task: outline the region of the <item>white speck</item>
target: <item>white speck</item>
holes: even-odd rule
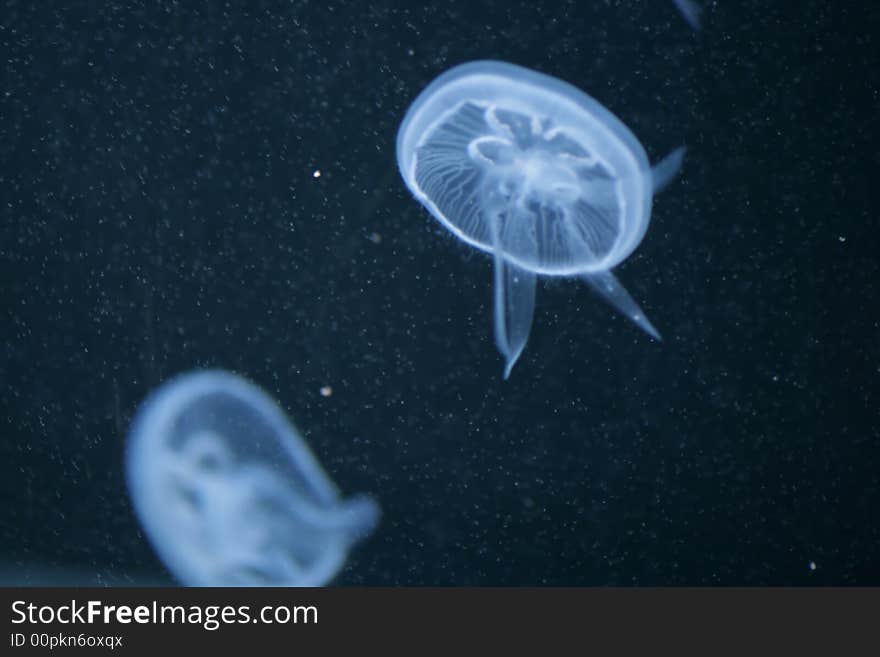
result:
[[[842,236],[838,236],[838,241],[842,243],[846,241],[846,237],[841,235]]]
[[[809,568],[811,571],[815,571],[817,569],[817,565],[814,561],[810,561],[809,564]]]
[[[321,396],[325,397],[329,397],[333,394],[333,390],[331,386],[323,386],[320,388],[320,392]]]
[[[312,175],[314,179],[315,178],[320,178],[321,174],[321,171],[319,170],[315,170]]]

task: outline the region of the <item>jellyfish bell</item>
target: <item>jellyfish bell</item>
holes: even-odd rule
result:
[[[494,61],[479,61],[459,65],[439,76],[423,90],[409,108],[397,134],[397,158],[400,174],[412,194],[443,226],[467,244],[492,255],[495,265],[494,314],[496,343],[505,360],[504,377],[508,377],[528,339],[533,319],[536,276],[578,276],[656,340],[661,336],[610,270],[634,252],[646,233],[651,214],[653,195],[672,180],[682,164],[684,149],[679,148],[652,167],[641,144],[621,121],[595,100],[567,82],[515,65]]]

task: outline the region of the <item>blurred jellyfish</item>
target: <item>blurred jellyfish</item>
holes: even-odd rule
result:
[[[331,580],[345,563],[350,547],[373,532],[381,514],[375,501],[364,495],[342,500],[337,489],[278,405],[258,387],[236,375],[219,370],[182,374],[155,390],[139,408],[129,433],[126,460],[127,480],[135,511],[151,543],[171,572],[186,586],[322,586]]]
[[[504,378],[508,377],[527,342],[534,314],[536,276],[578,276],[649,335],[659,340],[659,333],[610,270],[632,254],[645,235],[650,220],[653,195],[672,179],[682,164],[684,148],[678,149],[652,168],[640,143],[624,124],[587,94],[560,80],[512,64],[482,60],[457,66],[438,77],[411,104],[396,136],[399,173],[414,196],[446,229],[468,244],[493,255],[495,276],[494,320],[496,344],[505,359]]]

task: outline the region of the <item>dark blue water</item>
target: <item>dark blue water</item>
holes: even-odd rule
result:
[[[401,2],[64,3],[7,2],[2,9],[0,124],[0,563],[6,582],[32,581],[46,571],[78,581],[170,581],[132,515],[122,473],[124,439],[131,416],[147,393],[175,373],[207,366],[239,371],[279,399],[344,493],[372,491],[385,511],[379,531],[353,553],[339,584],[548,584],[561,585],[752,584],[880,584],[880,412],[880,272],[874,192],[878,170],[878,9],[822,1],[707,3],[703,31],[695,35],[670,2],[466,2],[421,5]],[[510,380],[504,383],[491,329],[492,263],[449,235],[409,196],[396,170],[393,138],[409,103],[433,77],[455,64],[483,57],[506,60],[565,79],[593,95],[632,128],[654,161],[684,142],[689,148],[682,176],[659,199],[643,245],[615,272],[666,338],[655,344],[577,281],[541,282],[532,337]]]

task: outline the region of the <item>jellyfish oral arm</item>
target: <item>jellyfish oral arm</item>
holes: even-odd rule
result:
[[[505,359],[503,378],[508,379],[513,367],[522,353],[529,336],[534,312],[536,275],[505,261],[499,250],[495,248],[494,257],[495,261],[494,308],[495,321],[494,325],[496,345]]]
[[[316,531],[341,533],[346,536],[346,542],[352,544],[371,534],[379,523],[381,512],[377,504],[371,497],[364,495],[357,495],[348,499],[340,500],[332,507],[320,508],[315,508],[309,518],[311,528]]]
[[[694,30],[699,30],[701,26],[701,18],[702,8],[693,0],[672,0],[685,19]]]
[[[581,278],[607,301],[611,305],[656,340],[661,341],[661,336],[642,310],[616,278],[610,271],[583,274]]]
[[[674,150],[651,168],[651,174],[653,189],[655,194],[663,190],[677,175],[681,168],[686,150],[687,149],[683,146]]]
[[[538,249],[529,219],[521,215],[518,201],[514,198],[504,198],[497,194],[497,185],[490,184],[482,190],[483,204],[487,211],[494,261],[494,329],[497,348],[505,359],[503,377],[506,381],[522,352],[529,337],[534,312],[536,279],[536,274],[509,261],[505,255],[511,251],[520,252]]]

